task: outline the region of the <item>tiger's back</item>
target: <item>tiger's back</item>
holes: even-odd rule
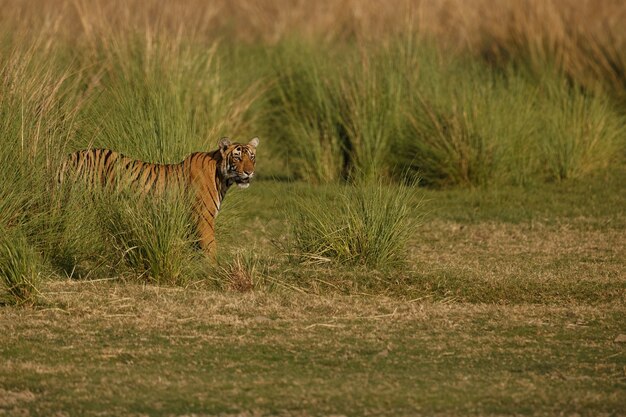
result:
[[[160,164],[146,162],[130,158],[110,149],[89,149],[77,151],[69,155],[59,170],[58,183],[64,183],[69,179],[71,183],[81,180],[85,182],[89,188],[99,186],[117,189],[132,188],[143,194],[154,190],[160,192],[174,185],[182,185],[187,182],[188,170],[184,169],[184,161],[176,164]]]

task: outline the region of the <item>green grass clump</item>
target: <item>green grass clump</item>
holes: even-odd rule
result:
[[[372,179],[388,170],[404,96],[404,75],[396,67],[395,55],[382,52],[379,48],[357,54],[351,49],[346,49],[338,54],[304,43],[282,44],[276,53],[275,79],[270,120],[275,127],[281,147],[277,149],[283,153],[297,177],[316,183],[322,183],[350,178]]]
[[[275,54],[274,76],[276,80],[269,103],[271,106],[270,121],[277,139],[275,148],[284,158],[295,175],[300,178],[315,183],[335,181],[341,177],[348,162],[340,122],[340,104],[337,100],[336,93],[338,78],[337,70],[323,52],[306,43],[282,44]]]
[[[419,202],[415,195],[416,187],[401,185],[391,186],[380,182],[345,186],[333,193],[321,193],[299,201],[290,216],[293,232],[293,245],[297,253],[307,260],[316,261],[334,260],[346,264],[360,264],[375,268],[393,267],[403,263],[406,253],[408,241],[414,236],[417,224],[416,220],[412,215],[412,211]]]
[[[449,68],[439,68],[437,75],[431,78],[432,68],[423,75],[433,80],[431,84],[424,83],[419,86],[415,96],[411,98],[406,113],[407,122],[398,142],[402,150],[399,154],[398,163],[401,168],[417,171],[427,185],[448,186],[486,185],[498,182],[524,182],[532,175],[533,149],[531,145],[537,133],[531,119],[535,116],[533,109],[533,87],[514,76],[508,79],[491,75],[485,68],[467,63],[459,62]]]
[[[106,267],[108,263],[102,258],[109,245],[103,237],[103,221],[96,196],[81,180],[74,183],[66,182],[62,184],[55,185],[51,194],[51,206],[38,221],[41,234],[39,238],[41,250],[46,260],[54,270],[63,275],[75,278],[85,278],[90,275],[96,275],[108,272]]]
[[[24,235],[17,231],[0,229],[1,234],[0,239],[0,304],[32,304],[36,302],[39,292],[41,263],[37,253],[28,243]]]
[[[541,114],[536,121],[545,128],[541,133],[543,140],[539,140],[539,158],[542,162],[544,177],[549,180],[562,180],[582,177],[607,167],[616,160],[625,143],[626,127],[623,119],[611,108],[611,104],[605,97],[593,95],[578,88],[568,86],[564,81],[559,79],[546,83],[545,99],[539,104]]]
[[[170,285],[187,285],[197,278],[205,260],[204,256],[196,247],[195,225],[190,210],[189,198],[181,192],[174,191],[162,196],[151,195],[142,197],[127,195],[104,196],[99,204],[100,215],[103,220],[107,240],[111,243],[112,250],[109,256],[114,270],[122,274],[130,269],[134,276],[151,283]]]

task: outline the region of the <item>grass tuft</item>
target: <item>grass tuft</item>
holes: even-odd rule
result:
[[[420,204],[415,194],[416,188],[405,185],[388,185],[379,181],[374,183],[361,183],[346,186],[334,193],[320,193],[308,199],[301,199],[289,215],[292,226],[294,239],[293,244],[296,251],[303,259],[315,262],[334,261],[347,264],[360,264],[375,268],[384,268],[397,266],[404,263],[408,241],[415,235],[418,223],[410,211]]]
[[[540,156],[546,171],[545,175],[548,180],[562,180],[583,177],[597,171],[607,168],[611,163],[616,161],[621,149],[623,149],[626,132],[624,121],[611,107],[610,103],[603,97],[590,94],[578,88],[569,87],[562,79],[547,84],[547,99],[542,104],[542,116],[538,122],[545,126],[543,142],[538,140]]]
[[[324,52],[308,44],[294,43],[285,43],[275,53],[277,63],[274,68],[276,83],[272,91],[270,120],[275,130],[279,146],[275,147],[287,161],[290,167],[298,177],[314,183],[324,183],[338,180],[343,174],[347,163],[340,122],[340,106],[335,93],[338,76],[335,69],[326,58]]]
[[[147,282],[169,285],[186,285],[192,282],[203,269],[204,255],[193,245],[196,241],[194,225],[187,197],[177,193],[172,193],[156,198],[152,195],[145,198],[125,195],[115,196],[104,196],[99,207],[101,218],[106,220],[104,226],[108,240],[112,243],[113,252],[110,256],[117,271],[123,273],[126,266],[138,277]]]
[[[238,292],[245,292],[252,291],[265,281],[266,271],[258,256],[252,252],[248,251],[239,251],[225,260],[223,260],[213,267],[212,274],[217,285],[221,289],[226,289]]]
[[[24,236],[14,231],[3,230],[0,239],[0,303],[17,305],[28,304],[34,304],[37,300],[39,294],[40,276],[39,269],[41,265],[38,255],[28,243]]]

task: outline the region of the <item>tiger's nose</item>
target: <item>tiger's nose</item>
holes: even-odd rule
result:
[[[254,176],[254,171],[250,171],[244,170],[244,175],[245,173],[246,177],[251,178]]]

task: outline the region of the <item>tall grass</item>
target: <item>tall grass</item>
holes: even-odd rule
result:
[[[276,151],[281,153],[293,171],[298,177],[314,183],[322,183],[336,180],[345,174],[348,153],[340,121],[340,105],[335,92],[338,87],[336,68],[326,60],[324,52],[308,44],[290,43],[280,47],[275,53],[275,85],[272,91],[270,121],[280,146],[275,147]]]
[[[79,181],[75,183],[54,184],[49,209],[43,213],[44,217],[40,220],[42,233],[39,239],[45,244],[39,247],[45,259],[56,272],[72,278],[83,278],[112,273],[110,258],[106,256],[111,246],[105,238],[103,227],[106,222],[106,218],[100,210],[98,195],[85,184]]]
[[[408,112],[409,130],[403,137],[405,166],[416,169],[427,183],[438,185],[488,185],[501,183],[524,184],[547,180],[560,180],[580,177],[602,169],[615,161],[624,145],[624,126],[622,118],[612,109],[605,98],[570,85],[561,77],[550,74],[538,81],[533,81],[512,69],[504,76],[479,67],[479,71],[465,71],[460,78],[455,75],[444,78],[444,84],[433,90],[420,92]]]
[[[67,143],[78,128],[77,117],[82,92],[76,77],[64,61],[64,57],[52,48],[47,33],[43,31],[32,39],[22,39],[26,45],[21,44],[19,39],[3,38],[0,48],[0,176],[0,228],[10,236],[3,242],[3,274],[13,283],[22,281],[23,285],[16,284],[15,291],[21,292],[24,298],[30,297],[44,262],[58,249],[58,229],[54,227],[51,214],[54,198],[54,175]]]
[[[387,268],[401,265],[405,259],[408,240],[415,236],[419,211],[419,203],[413,187],[404,185],[391,186],[380,182],[364,182],[354,185],[347,185],[331,193],[320,193],[311,199],[301,199],[289,215],[293,236],[293,244],[296,254],[306,261],[321,262],[333,260],[342,263],[379,268]]]
[[[102,195],[99,208],[107,240],[112,245],[108,255],[113,264],[114,270],[123,274],[126,267],[132,271],[134,276],[140,277],[146,282],[171,285],[186,285],[198,279],[203,268],[204,256],[193,246],[197,239],[195,235],[194,222],[191,213],[190,198],[178,189],[164,195],[145,198],[125,193],[121,195]]]
[[[247,86],[240,86],[236,68],[226,69],[222,68],[216,55],[216,46],[203,47],[186,40],[154,37],[149,33],[124,35],[104,34],[94,47],[106,66],[100,75],[101,88],[97,99],[89,102],[83,113],[86,123],[80,138],[83,146],[96,146],[112,148],[127,153],[133,157],[154,162],[177,162],[193,151],[206,151],[214,149],[220,137],[247,134],[253,116],[248,110],[261,90],[260,82]],[[86,55],[85,60],[93,59]]]
[[[302,179],[317,183],[353,178],[371,179],[381,176],[400,180],[407,170],[416,170],[428,186],[471,186],[503,183],[524,184],[557,178],[564,179],[588,174],[609,165],[619,153],[624,131],[619,115],[601,95],[570,84],[561,75],[546,67],[544,76],[538,79],[515,67],[500,71],[470,57],[445,57],[429,44],[412,38],[404,38],[382,49],[372,46],[354,51],[346,50],[340,55],[304,46],[296,49],[280,47],[271,122],[276,129],[278,145],[275,149],[288,159],[295,175]]]
[[[578,88],[569,86],[560,80],[549,82],[543,95],[546,99],[540,104],[538,121],[544,129],[541,133],[543,137],[539,141],[539,153],[545,173],[545,178],[549,180],[561,180],[571,178],[579,178],[604,168],[618,161],[618,157],[624,148],[626,131],[623,119],[615,111],[605,97],[591,95]]]
[[[0,153],[2,179],[0,186],[0,199],[3,205],[2,215],[6,222],[25,221],[34,211],[43,209],[45,202],[40,200],[50,183],[48,179],[54,171],[66,142],[75,130],[77,108],[75,104],[76,87],[75,80],[70,79],[69,71],[63,67],[52,50],[39,38],[27,48],[23,49],[12,42],[2,45],[0,71]]]
[[[350,152],[350,177],[358,176],[366,181],[370,181],[381,175],[388,174],[393,163],[394,147],[397,143],[398,128],[403,116],[403,108],[407,84],[405,78],[411,76],[403,74],[404,67],[398,66],[397,57],[393,54],[362,51],[357,59],[351,61],[346,66],[337,95],[342,99],[341,112],[341,124],[346,137],[346,146]]]
[[[0,234],[0,304],[33,304],[38,300],[41,276],[42,264],[36,252],[28,243],[25,237],[20,231],[15,229],[9,230],[1,227]]]
[[[494,74],[479,64],[469,61],[459,61],[443,65],[431,63],[421,75],[414,96],[410,97],[405,113],[407,122],[398,143],[403,152],[399,155],[399,166],[419,172],[425,184],[440,186],[461,185],[485,185],[501,182],[525,183],[536,174],[536,154],[534,144],[538,139],[535,105],[536,87],[512,73],[505,77]]]
[[[297,176],[312,182],[320,183],[356,177],[370,180],[389,170],[392,163],[391,157],[402,109],[405,83],[404,76],[395,66],[394,57],[376,50],[374,54],[364,50],[357,54],[349,48],[339,49],[342,53],[332,53],[305,43],[279,45],[275,70],[275,78],[273,106],[270,121],[277,131],[280,147]]]
[[[558,0],[533,0],[525,2],[511,2],[501,9],[493,9],[485,15],[486,21],[477,32],[479,35],[471,48],[494,66],[504,68],[514,65],[541,78],[548,66],[573,82],[591,91],[600,91],[617,99],[622,105],[626,104],[626,31],[623,26],[623,21],[626,16],[626,7],[623,2],[610,0],[601,2]]]
[[[84,46],[85,38],[96,39],[105,31],[118,31],[159,34],[168,39],[193,38],[208,45],[223,39],[226,43],[246,43],[272,45],[296,37],[317,43],[384,42],[401,34],[414,34],[434,40],[442,49],[449,52],[468,51],[500,68],[506,68],[511,64],[528,68],[540,75],[545,65],[550,64],[578,84],[590,89],[599,88],[624,103],[626,88],[626,31],[623,24],[626,8],[622,0],[534,0],[501,2],[495,6],[491,0],[453,0],[445,1],[401,0],[385,3],[375,0],[296,2],[292,0],[279,0],[258,4],[245,0],[228,0],[172,2],[153,0],[95,0],[87,2],[64,0],[32,1],[4,0],[1,17],[7,32],[16,33],[34,28],[56,28],[58,39],[73,46]]]

